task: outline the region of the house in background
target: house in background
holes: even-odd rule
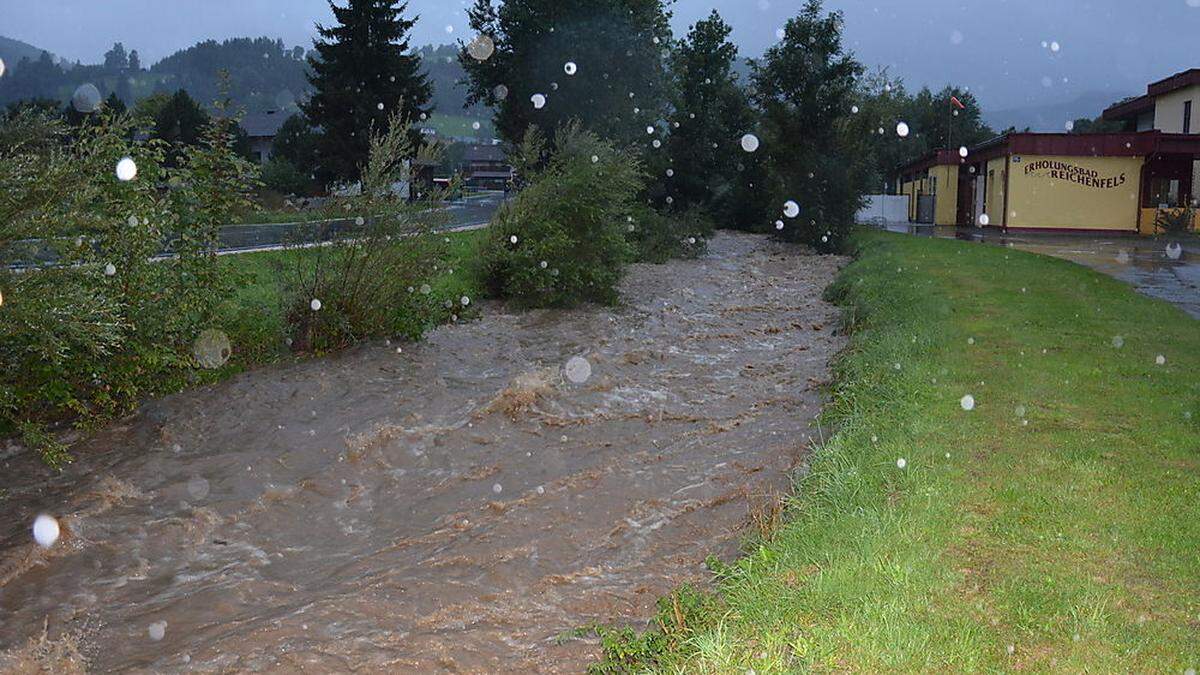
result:
[[[249,137],[251,153],[255,160],[262,164],[269,162],[272,156],[272,149],[274,140],[283,124],[294,113],[278,110],[271,110],[264,113],[249,113],[244,116],[240,123]]]
[[[461,171],[466,186],[479,189],[504,190],[508,188],[513,175],[513,170],[503,149],[499,144],[474,144],[466,147],[463,157]]]
[[[970,148],[938,149],[898,169],[895,194],[907,197],[909,221],[921,223],[1002,228],[1006,230],[1155,233],[1159,218],[1185,216],[1184,207],[1194,204],[1200,188],[1200,116],[1200,69],[1190,69],[1149,85],[1146,95],[1120,101],[1103,112],[1105,120],[1121,122],[1124,130],[1113,133],[1008,133]],[[1193,228],[1200,229],[1200,217],[1194,217]]]

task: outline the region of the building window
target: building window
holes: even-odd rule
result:
[[[1163,208],[1181,207],[1180,192],[1181,181],[1177,179],[1159,178],[1152,178],[1149,185],[1149,206]]]
[[[1182,133],[1187,134],[1191,133],[1191,123],[1192,101],[1188,101],[1184,102],[1183,116]]]

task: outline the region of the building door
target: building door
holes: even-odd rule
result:
[[[982,176],[976,174],[972,180],[974,199],[974,206],[972,214],[971,223],[975,226],[981,226],[980,217],[985,212],[986,194],[986,183]]]

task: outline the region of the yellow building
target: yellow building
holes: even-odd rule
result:
[[[1153,233],[1157,216],[1195,203],[1193,186],[1200,187],[1200,132],[1200,111],[1193,113],[1193,103],[1200,107],[1200,69],[1193,69],[1150,85],[1146,96],[1123,101],[1105,111],[1104,118],[1124,124],[1126,131],[1102,134],[1010,133],[968,149],[965,154],[943,150],[934,151],[900,169],[895,192],[909,197],[909,221],[941,225],[996,227],[1012,230],[1075,231]],[[1192,225],[1200,230],[1200,218]]]

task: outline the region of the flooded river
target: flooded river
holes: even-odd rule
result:
[[[561,632],[592,621],[644,624],[657,597],[681,582],[703,580],[705,555],[734,556],[752,505],[787,487],[786,473],[803,459],[831,357],[844,343],[834,332],[838,312],[819,297],[843,260],[811,256],[758,236],[721,233],[704,259],[633,267],[623,284],[623,307],[515,313],[485,302],[479,321],[436,329],[424,343],[402,346],[372,343],[336,356],[247,373],[225,383],[147,403],[136,416],[82,440],[73,450],[78,461],[56,476],[24,454],[3,461],[0,537],[0,645],[10,660],[68,658],[76,650],[93,672],[412,672],[581,671],[598,652],[591,642],[555,640]],[[48,551],[33,544],[29,526],[42,511],[58,516],[64,533]],[[38,650],[27,646],[46,626],[48,639]]]

